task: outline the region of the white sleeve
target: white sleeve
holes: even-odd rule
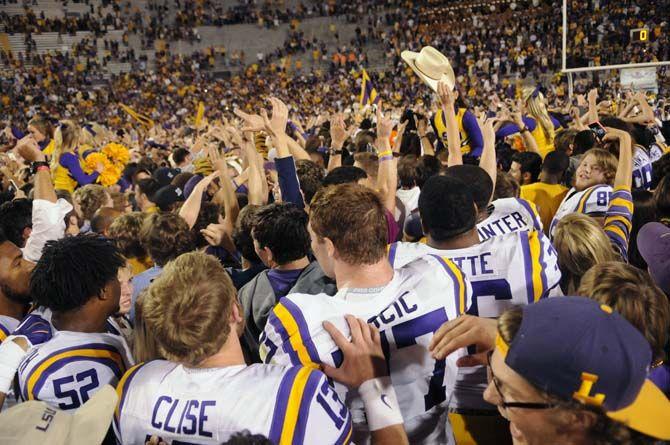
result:
[[[335,390],[329,385],[325,375],[318,371],[312,371],[309,380],[314,379],[315,389],[309,392],[311,383],[308,379],[305,395],[311,400],[303,400],[303,403],[309,402],[309,416],[305,419],[298,418],[298,428],[303,427],[305,431],[303,443],[319,443],[346,444],[350,443],[352,432],[352,415],[339,398]],[[302,421],[306,424],[301,425]]]
[[[62,238],[66,229],[64,218],[72,209],[72,205],[63,199],[59,199],[55,204],[47,200],[37,199],[33,200],[32,223],[32,230],[24,248],[22,250],[25,259],[32,262],[36,262],[40,259],[44,245],[50,240],[56,240]]]

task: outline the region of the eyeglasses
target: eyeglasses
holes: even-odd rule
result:
[[[493,383],[502,403],[498,403],[497,405],[505,409],[509,408],[532,409],[541,410],[554,408],[558,405],[549,403],[529,402],[506,402],[500,389],[500,385],[492,370],[491,363],[491,358],[493,351],[489,351],[488,356],[488,362],[487,369],[489,374],[489,378]]]

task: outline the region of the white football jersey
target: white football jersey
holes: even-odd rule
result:
[[[652,161],[650,155],[642,146],[635,145],[632,161],[633,161],[633,189],[643,189],[648,190],[651,188],[652,176]]]
[[[444,322],[463,314],[469,305],[472,291],[469,282],[453,262],[434,256],[425,256],[395,271],[393,278],[385,287],[373,289],[341,289],[335,296],[292,294],[282,298],[269,317],[265,330],[260,339],[260,356],[266,363],[289,364],[302,364],[323,363],[333,366],[340,366],[343,356],[322,325],[327,319],[348,336],[349,330],[344,315],[351,314],[378,326],[389,367],[391,380],[397,395],[410,443],[453,443],[453,436],[446,417],[446,397],[451,394],[457,371],[455,363],[460,354],[454,354],[446,360],[434,360],[426,349],[434,333]],[[369,437],[362,402],[355,391],[349,391],[337,384],[336,389],[352,412],[354,424],[354,443],[368,443]]]
[[[480,241],[483,241],[492,237],[523,230],[536,230],[541,231],[543,227],[538,211],[534,203],[520,198],[502,198],[491,202],[488,209],[489,216],[484,220],[477,224]]]
[[[6,339],[19,325],[19,320],[5,315],[0,315],[0,343]]]
[[[134,363],[125,340],[120,336],[107,333],[84,333],[68,331],[57,331],[49,341],[31,348],[18,368],[18,379],[22,400],[40,400],[63,410],[75,410],[83,404],[104,384],[116,385],[127,369]]]
[[[114,419],[114,428],[119,444],[143,444],[154,434],[167,444],[219,444],[226,441],[235,433],[246,430],[253,434],[262,434],[276,444],[348,444],[352,434],[352,417],[320,370],[308,367],[288,367],[259,364],[197,369],[162,360],[155,360],[132,367],[122,379],[117,390],[120,396]]]
[[[17,328],[19,324],[19,320],[5,315],[0,315],[0,344]],[[6,395],[5,400],[1,407],[2,411],[10,408],[16,404],[17,399],[12,388],[10,388],[9,393]]]
[[[460,249],[439,250],[422,243],[395,243],[389,246],[389,261],[396,268],[427,254],[432,254],[451,259],[463,272],[472,286],[472,303],[467,312],[472,315],[493,318],[500,316],[505,310],[513,306],[530,304],[546,297],[562,295],[560,288],[561,273],[558,266],[557,254],[546,236],[540,231],[521,231],[494,237],[474,246]],[[483,393],[487,385],[486,371],[484,367],[459,368],[457,383],[449,404],[451,408],[470,410],[494,409],[483,400]]]
[[[553,239],[556,225],[565,216],[572,213],[580,213],[595,217],[604,217],[607,211],[609,205],[610,197],[613,191],[611,186],[603,184],[593,186],[581,191],[577,191],[574,187],[570,189],[561,203],[550,225],[550,239]]]

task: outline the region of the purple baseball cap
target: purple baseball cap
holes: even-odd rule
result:
[[[647,263],[649,272],[654,281],[665,293],[670,295],[670,228],[658,222],[649,222],[639,230],[637,238],[637,246],[641,255]]]
[[[598,406],[612,419],[646,435],[665,440],[670,439],[670,424],[661,413],[670,413],[670,402],[661,391],[647,378],[652,358],[651,348],[643,335],[625,319],[610,307],[584,297],[559,297],[547,299],[523,307],[523,317],[519,330],[509,345],[498,335],[495,346],[508,366],[538,388],[563,400],[575,400],[587,405]]]

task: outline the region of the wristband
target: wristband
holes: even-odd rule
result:
[[[49,163],[45,161],[36,161],[31,163],[31,167],[30,170],[31,174],[35,174],[38,170],[39,172],[42,167],[46,167],[46,169],[49,169]]]
[[[391,378],[387,376],[369,380],[360,385],[358,391],[364,404],[368,423],[369,431],[375,431],[393,425],[403,424],[403,418],[398,403],[395,391],[391,383]]]
[[[37,173],[38,172],[43,171],[48,171],[50,170],[49,166],[48,166],[41,165],[36,168]]]
[[[379,161],[384,161],[393,160],[394,158],[394,156],[390,155],[386,155],[379,158]]]
[[[16,336],[8,336],[0,345],[0,392],[7,394],[11,387],[14,377],[21,362],[26,355],[27,351],[24,351],[22,347],[11,340]]]
[[[390,150],[386,150],[388,151],[383,151],[378,153],[378,157],[381,158],[387,156],[392,156],[393,154],[394,153]]]

